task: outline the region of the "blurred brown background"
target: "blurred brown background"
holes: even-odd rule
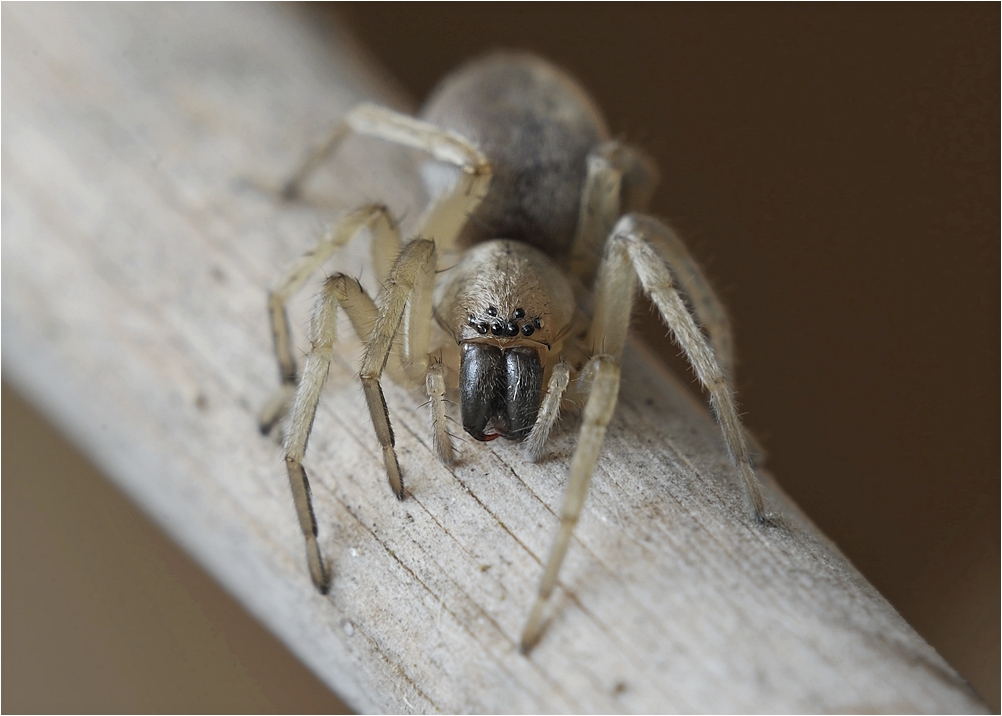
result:
[[[995,710],[1000,704],[999,445],[999,5],[912,6],[408,5],[309,7],[319,20],[340,16],[410,95],[420,99],[450,67],[489,48],[516,47],[538,51],[576,75],[604,109],[613,132],[641,145],[658,160],[664,175],[651,210],[675,224],[714,280],[733,316],[739,353],[738,386],[748,424],[769,452],[767,465],[787,491],[914,626],[967,678]],[[28,446],[37,429],[4,391],[3,514],[4,601],[4,711],[109,710],[329,710],[338,706],[315,680],[148,525],[129,507],[87,467],[63,461],[63,448]],[[647,336],[671,357],[677,352],[649,320]],[[52,506],[42,494],[74,497]],[[49,477],[30,472],[49,463]],[[58,700],[60,687],[78,700]]]

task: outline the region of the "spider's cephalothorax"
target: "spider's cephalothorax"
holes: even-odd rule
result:
[[[336,338],[336,310],[343,309],[366,346],[359,375],[392,490],[400,500],[405,494],[389,415],[380,382],[385,368],[399,382],[424,385],[429,398],[434,449],[442,463],[453,462],[454,452],[446,416],[446,391],[458,387],[463,427],[476,440],[524,439],[528,459],[539,459],[563,404],[583,406],[583,417],[557,536],[520,642],[526,652],[540,637],[543,609],[553,589],[583,503],[618,396],[621,357],[637,289],[647,294],[688,358],[708,397],[756,518],[765,521],[764,503],[731,388],[731,339],[728,319],[708,282],[673,230],[642,212],[657,180],[656,167],[642,152],[610,138],[597,108],[572,78],[537,57],[520,53],[496,53],[458,69],[443,80],[417,119],[367,103],[352,110],[287,183],[285,194],[292,197],[314,168],[352,132],[426,151],[429,161],[420,169],[432,200],[419,221],[418,239],[403,243],[385,207],[373,204],[347,214],[283,275],[269,296],[269,311],[283,385],[262,412],[261,427],[266,433],[288,411],[286,462],[314,584],[325,593],[331,578],[320,549],[303,458]],[[378,307],[355,279],[336,273],[325,281],[310,328],[311,350],[301,373],[296,369],[285,304],[315,270],[340,247],[362,232],[372,235],[373,266],[384,288]],[[433,337],[432,322],[441,326],[444,343]]]
[[[526,243],[507,240],[496,240],[478,244],[465,253],[462,260],[450,274],[439,303],[447,312],[439,317],[461,346],[460,403],[464,429],[477,440],[489,440],[499,437],[518,439],[527,437],[536,421],[543,388],[544,371],[551,351],[558,350],[573,317],[573,293],[567,279],[549,257]]]

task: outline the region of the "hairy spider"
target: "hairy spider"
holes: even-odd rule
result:
[[[269,296],[270,317],[283,384],[262,412],[261,427],[267,433],[292,404],[284,457],[315,586],[326,593],[331,575],[319,549],[304,455],[336,339],[336,310],[343,308],[366,347],[359,375],[392,490],[400,500],[405,494],[389,416],[379,381],[385,367],[397,382],[425,386],[430,402],[434,449],[442,462],[451,464],[455,457],[446,419],[446,386],[458,384],[463,428],[476,440],[524,440],[528,459],[539,459],[562,405],[584,404],[583,425],[571,464],[559,529],[521,639],[521,650],[528,651],[540,637],[542,611],[554,587],[619,395],[620,364],[638,281],[685,353],[705,390],[756,517],[765,520],[764,503],[729,382],[732,360],[730,329],[726,314],[705,277],[673,230],[642,213],[658,179],[655,164],[637,149],[611,139],[597,107],[573,79],[539,58],[522,53],[497,53],[467,64],[446,77],[425,104],[417,119],[366,103],[353,109],[286,185],[285,194],[293,197],[315,167],[351,132],[423,150],[434,160],[424,166],[424,179],[433,199],[419,222],[419,238],[403,245],[385,206],[366,206],[347,215],[326,232],[315,247],[282,276]],[[311,349],[301,376],[297,373],[285,308],[288,300],[335,250],[365,231],[371,234],[374,265],[384,283],[378,306],[354,279],[336,273],[323,284],[310,328]],[[442,345],[431,345],[433,320],[450,336]],[[391,345],[399,338],[402,356],[391,355]]]

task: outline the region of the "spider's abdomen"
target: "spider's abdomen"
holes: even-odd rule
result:
[[[444,78],[420,111],[420,118],[457,132],[476,144],[492,164],[493,178],[489,191],[469,226],[481,238],[505,237],[527,242],[554,256],[566,252],[574,235],[588,152],[609,137],[599,110],[575,80],[543,60],[527,53],[499,52],[467,64]],[[430,193],[436,194],[442,187],[429,186]]]

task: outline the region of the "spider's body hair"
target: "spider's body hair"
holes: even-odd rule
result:
[[[477,244],[466,252],[458,265],[450,272],[437,300],[439,319],[458,342],[473,341],[496,342],[500,347],[518,343],[556,349],[569,328],[575,313],[574,295],[569,281],[554,261],[530,245],[513,240],[496,240]],[[492,330],[482,333],[484,322],[492,329],[496,322],[506,324],[513,322],[519,329],[517,335],[498,334]]]

